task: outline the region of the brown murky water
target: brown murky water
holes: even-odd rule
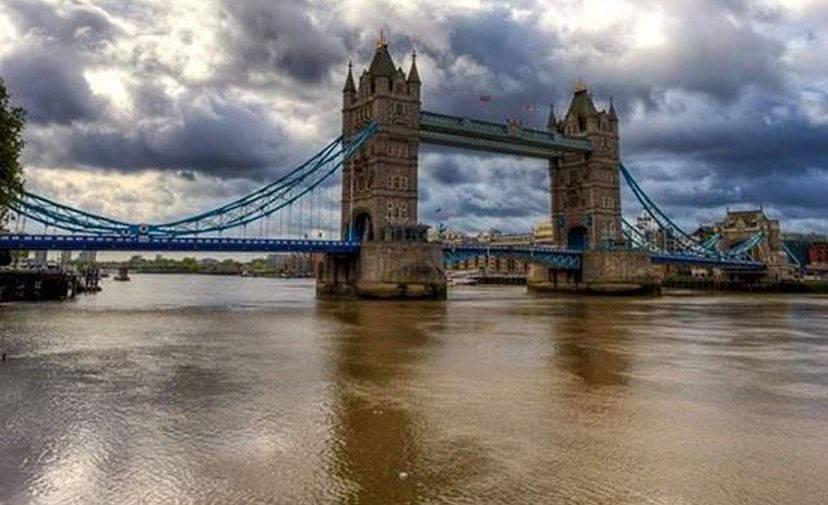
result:
[[[828,504],[828,297],[677,296],[654,299],[547,298],[525,295],[520,288],[457,288],[446,303],[316,303],[308,281],[136,275],[132,283],[107,283],[103,293],[67,304],[0,306],[0,349],[10,356],[0,367],[0,504],[200,504],[204,503],[485,504]]]

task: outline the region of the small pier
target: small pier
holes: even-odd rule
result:
[[[89,270],[82,273],[65,271],[33,270],[0,270],[0,301],[46,301],[65,300],[73,298],[80,293],[94,293],[100,291],[98,270]]]

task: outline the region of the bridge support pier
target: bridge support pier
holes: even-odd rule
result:
[[[556,271],[539,264],[532,264],[527,279],[528,290],[542,292],[560,292],[621,295],[660,294],[660,283],[653,271],[652,264],[647,253],[642,251],[604,250],[586,251],[583,256],[582,271],[575,272]]]
[[[443,263],[443,253],[440,245],[424,242],[406,242],[379,241],[364,243],[357,255],[327,255],[318,274],[317,285],[317,298],[408,299],[425,299],[442,300],[447,298],[447,283]]]

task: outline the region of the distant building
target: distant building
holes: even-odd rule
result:
[[[530,245],[533,243],[534,237],[532,233],[506,234],[493,231],[488,237],[488,243],[495,245]]]
[[[716,234],[715,225],[703,225],[690,234],[691,237],[698,242],[705,242]]]
[[[430,228],[427,233],[427,239],[430,241],[441,241],[446,244],[462,244],[470,242],[474,240],[466,233],[459,231],[453,231],[444,229]]]
[[[814,273],[828,273],[828,242],[817,242],[811,244],[808,250],[808,270]]]
[[[97,261],[97,251],[81,251],[78,256],[78,262],[82,264],[91,265],[95,264]]]
[[[449,266],[449,270],[478,271],[484,275],[492,276],[513,275],[525,275],[528,269],[527,263],[518,259],[482,255]],[[469,237],[464,234],[459,234],[454,237],[455,243],[470,243],[487,244],[493,246],[514,246],[531,245],[534,241],[534,233],[507,234],[494,229],[479,234],[475,237]]]
[[[316,253],[301,253],[295,252],[293,253],[271,254],[266,257],[266,260],[271,267],[281,274],[292,276],[312,276],[316,274],[322,262],[323,255]]]
[[[715,231],[722,236],[721,244],[722,250],[732,249],[750,238],[757,233],[765,234],[765,240],[755,247],[752,253],[753,257],[770,265],[779,265],[785,262],[781,246],[780,225],[778,220],[768,218],[763,209],[728,211],[724,220],[715,226]]]
[[[636,220],[636,229],[649,241],[653,240],[659,228],[658,224],[646,210],[643,210]]]
[[[68,269],[72,258],[72,251],[60,251],[60,266],[63,270]]]
[[[44,267],[47,265],[48,257],[48,251],[43,250],[39,250],[35,252],[33,261],[31,266],[38,267]]]
[[[550,246],[555,245],[555,230],[554,223],[550,220],[548,221],[543,221],[535,224],[533,228],[533,240],[536,245]]]

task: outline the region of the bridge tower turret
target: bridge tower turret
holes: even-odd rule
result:
[[[417,298],[446,299],[446,282],[441,244],[426,241],[426,227],[418,225],[418,166],[421,82],[414,54],[407,76],[401,67],[395,67],[385,37],[381,32],[371,63],[355,83],[350,65],[343,91],[342,125],[343,139],[348,140],[373,121],[378,125],[377,132],[343,167],[341,222],[342,238],[361,241],[359,254],[328,254],[318,268],[317,293],[319,297]]]
[[[358,87],[354,83],[350,68],[344,89],[343,104],[343,135],[346,140],[373,121],[379,125],[378,133],[344,166],[342,194],[342,238],[351,238],[365,242],[387,240],[399,236],[416,234],[418,220],[417,191],[419,136],[420,90],[421,85],[414,54],[408,75],[400,68],[395,67],[383,34],[381,34],[370,67],[360,75]]]
[[[552,216],[556,245],[571,249],[601,249],[604,244],[621,240],[621,209],[619,165],[620,161],[618,119],[612,99],[608,110],[598,110],[584,82],[578,80],[569,109],[562,121],[558,122],[550,118],[549,128],[569,136],[589,138],[595,150],[588,154],[566,153],[562,158],[550,161],[550,175],[552,202]]]

